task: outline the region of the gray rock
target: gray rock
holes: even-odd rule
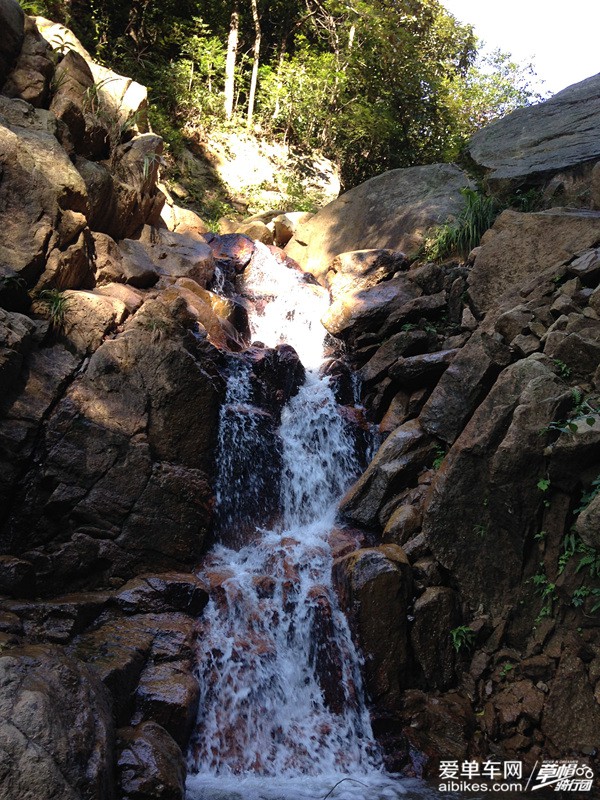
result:
[[[437,164],[393,170],[382,174],[348,191],[316,213],[308,222],[301,223],[285,251],[306,270],[323,280],[332,261],[339,253],[368,248],[384,248],[401,251],[410,256],[415,254],[421,245],[426,230],[458,214],[464,202],[459,189],[473,185],[467,175],[454,164]]]
[[[0,657],[0,749],[2,764],[0,772],[0,795],[8,800],[23,800],[34,797],[38,800],[49,800],[59,797],[63,800],[77,800],[83,797],[93,800],[108,800],[112,798],[113,727],[108,694],[98,679],[84,666],[58,648],[46,646],[28,646]]]
[[[518,110],[486,127],[474,135],[468,146],[468,153],[477,165],[487,170],[487,182],[494,191],[509,192],[523,185],[543,185],[553,176],[598,161],[600,157],[600,73],[565,89],[543,103]]]

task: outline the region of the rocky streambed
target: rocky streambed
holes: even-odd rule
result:
[[[416,254],[426,228],[458,212],[472,178],[452,164],[390,172],[353,190],[298,226],[287,249],[260,245],[244,234],[210,234],[193,211],[178,208],[159,187],[160,138],[146,129],[145,90],[122,76],[107,77],[75,40],[64,53],[65,30],[24,16],[15,2],[4,1],[1,74],[0,411],[0,787],[9,800],[57,797],[135,800],[189,796],[230,797],[283,789],[276,781],[304,776],[294,791],[324,795],[345,776],[370,784],[376,797],[430,791],[410,780],[441,777],[440,763],[521,762],[524,774],[564,757],[597,774],[600,719],[600,493],[600,214],[597,210],[595,156],[583,139],[594,128],[589,83],[535,111],[531,121],[585,104],[579,162],[557,150],[538,171],[535,158],[507,174],[486,163],[494,192],[511,180],[537,187],[550,207],[536,212],[504,211],[470,258],[430,264]],[[99,83],[106,117],[85,100]],[[364,789],[345,783],[333,795],[364,797]]]

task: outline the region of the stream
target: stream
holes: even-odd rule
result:
[[[200,575],[212,586],[211,599],[200,622],[198,670],[202,699],[189,757],[188,800],[370,800],[440,797],[440,793],[420,782],[387,775],[371,727],[361,679],[361,661],[332,583],[332,550],[330,541],[338,499],[362,470],[351,429],[339,410],[330,379],[319,370],[324,359],[325,331],[319,321],[329,302],[326,290],[305,282],[303,275],[276,262],[267,249],[258,249],[244,289],[254,300],[250,321],[253,339],[271,348],[286,342],[295,348],[306,370],[305,382],[283,408],[277,432],[279,475],[268,475],[269,460],[259,442],[261,415],[252,405],[250,368],[242,357],[233,362],[220,423],[217,492],[219,528],[229,544],[217,543],[205,559]],[[279,492],[277,522],[269,527],[258,524],[230,545],[250,514],[259,519],[268,490]]]

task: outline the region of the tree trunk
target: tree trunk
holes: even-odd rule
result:
[[[247,119],[247,126],[251,127],[254,111],[254,107],[258,76],[259,60],[260,56],[261,34],[260,19],[258,9],[257,0],[251,0],[252,12],[255,30],[255,36],[253,52],[253,64],[250,87],[248,104]]]
[[[232,119],[234,103],[234,87],[235,69],[237,53],[239,32],[239,17],[237,0],[235,0],[232,10],[230,22],[230,30],[228,40],[225,73],[225,87],[224,91],[225,97],[225,115],[227,120]]]

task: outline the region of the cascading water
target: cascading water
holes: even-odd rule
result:
[[[235,551],[218,543],[205,560],[202,574],[214,588],[201,622],[198,668],[202,700],[190,755],[189,800],[315,800],[336,787],[333,798],[358,800],[406,797],[406,788],[384,774],[363,697],[359,659],[332,585],[332,554],[328,539],[334,523],[336,501],[358,472],[353,441],[338,407],[328,378],[319,376],[318,367],[323,358],[324,331],[319,321],[329,299],[323,289],[304,283],[301,274],[275,263],[266,250],[259,252],[246,285],[260,311],[250,319],[254,337],[270,347],[286,340],[297,349],[308,371],[304,384],[283,410],[279,430],[281,477],[279,483],[280,521],[273,530],[260,529],[252,542]],[[257,425],[249,417],[249,369],[244,365],[232,373],[221,425],[221,466],[218,491],[221,526],[235,525],[240,515],[239,492],[250,492],[250,509],[256,505],[258,483],[249,479],[247,466],[251,462]]]

